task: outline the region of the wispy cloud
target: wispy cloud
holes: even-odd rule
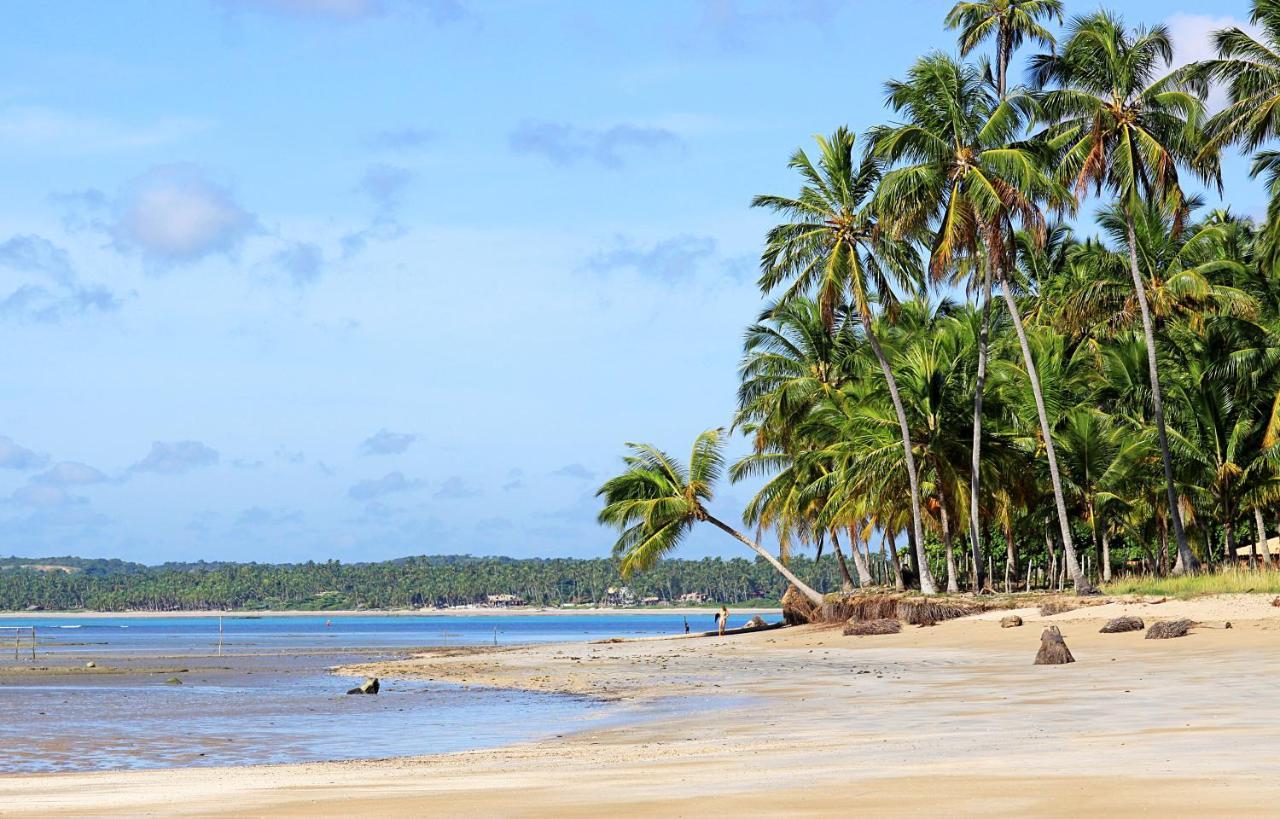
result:
[[[405,452],[414,442],[418,438],[414,434],[392,432],[384,428],[363,441],[360,446],[360,452],[364,455],[380,455],[399,454]]]
[[[375,149],[390,151],[411,151],[421,149],[437,142],[439,138],[438,132],[427,129],[411,127],[383,130],[372,134],[366,139],[366,144]]]
[[[567,477],[582,480],[589,480],[595,477],[595,473],[589,470],[580,463],[573,463],[561,467],[550,473],[554,476]]]
[[[468,16],[467,8],[458,0],[218,0],[218,4],[229,10],[259,11],[288,17],[318,19],[336,22],[361,22],[393,13],[417,14],[421,13],[433,22],[446,23],[462,20]]]
[[[152,261],[166,265],[194,261],[213,254],[235,252],[247,236],[258,229],[257,219],[237,202],[228,188],[212,180],[203,169],[191,164],[157,166],[131,182],[117,200],[111,230],[117,245],[123,250],[137,252]]]
[[[451,476],[445,480],[440,488],[433,494],[436,499],[462,499],[475,497],[481,494],[480,490],[468,486],[460,476]]]
[[[0,143],[31,152],[80,155],[135,150],[155,149],[207,129],[211,125],[207,121],[191,118],[167,118],[148,123],[131,124],[43,107],[27,106],[0,109]]]
[[[107,482],[107,476],[99,470],[84,463],[65,461],[56,464],[46,471],[33,476],[32,480],[39,483],[61,486],[86,485]]]
[[[369,500],[390,494],[409,491],[425,486],[424,481],[407,479],[401,471],[392,471],[380,478],[361,481],[351,486],[348,491],[349,497],[356,500]]]
[[[0,468],[23,470],[39,469],[47,463],[48,456],[34,451],[17,443],[11,438],[7,436],[0,436]]]
[[[630,268],[643,275],[669,280],[674,280],[692,275],[700,264],[714,255],[717,247],[716,241],[710,237],[684,234],[659,241],[649,246],[639,245],[621,237],[617,239],[615,247],[595,253],[585,261],[585,268],[597,272],[605,272],[625,268]]]
[[[624,123],[601,129],[582,128],[562,123],[527,120],[511,132],[508,139],[510,148],[517,153],[542,156],[559,165],[570,165],[582,162],[593,162],[605,167],[618,168],[625,164],[626,159],[636,153],[676,149],[682,145],[681,139],[672,131],[662,128]]]
[[[172,442],[153,442],[150,452],[141,460],[131,466],[129,470],[136,473],[151,473],[167,475],[177,475],[186,473],[194,469],[214,465],[219,462],[219,452],[199,441],[188,440]]]
[[[53,323],[69,316],[91,311],[110,312],[119,308],[120,302],[116,295],[102,285],[80,283],[67,252],[47,239],[34,234],[14,235],[0,245],[0,268],[6,268],[18,274],[13,280],[16,288],[7,293],[0,292],[0,317]]]

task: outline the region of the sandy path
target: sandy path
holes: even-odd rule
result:
[[[262,815],[657,815],[832,814],[909,815],[944,811],[949,815],[1267,815],[1280,807],[1280,712],[1272,703],[1280,671],[1280,611],[1259,597],[1151,604],[1114,604],[1054,616],[1079,662],[1063,667],[1032,667],[1042,618],[1023,610],[1027,627],[1002,630],[988,615],[881,637],[845,638],[836,630],[807,627],[733,638],[560,645],[429,656],[377,668],[379,674],[600,694],[652,716],[647,721],[503,749],[414,759],[251,768],[0,777],[0,813]],[[1149,621],[1179,617],[1233,623],[1232,630],[1205,628],[1177,641],[1144,641],[1142,633],[1100,635],[1100,621],[1126,609]],[[727,708],[698,709],[699,697],[719,697]],[[671,709],[661,697],[683,697],[686,707]]]

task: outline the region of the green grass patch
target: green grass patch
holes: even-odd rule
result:
[[[1133,575],[1120,578],[1101,586],[1102,591],[1109,595],[1136,594],[1188,598],[1206,595],[1243,593],[1280,594],[1280,570],[1250,570],[1231,567],[1221,570],[1190,575],[1159,577],[1152,575]]]

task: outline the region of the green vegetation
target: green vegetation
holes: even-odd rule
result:
[[[480,558],[468,556],[432,556],[373,563],[342,564],[337,561],[298,564],[172,563],[151,567],[119,561],[84,560],[77,558],[0,558],[0,610],[24,610],[35,605],[45,610],[164,611],[219,609],[337,610],[363,608],[413,608],[484,603],[488,595],[515,594],[531,605],[600,604],[611,602],[608,589],[625,585],[614,560]],[[653,563],[643,575],[624,581],[636,603],[649,596],[675,602],[683,594],[698,593],[710,601],[734,604],[778,600],[787,585],[765,561],[707,559],[699,560],[664,560]],[[836,570],[830,561],[796,560],[791,569],[819,587],[836,582]],[[32,569],[29,565],[76,567],[72,573]]]
[[[1168,578],[1226,565],[1229,570],[1177,581],[1189,589],[1273,589],[1269,552],[1256,548],[1280,515],[1280,150],[1268,150],[1280,133],[1280,0],[1255,0],[1253,17],[1263,39],[1233,28],[1215,34],[1216,59],[1171,70],[1174,45],[1165,26],[1132,26],[1103,10],[1066,19],[1059,0],[984,0],[956,4],[944,22],[959,32],[961,59],[933,52],[885,86],[890,120],[858,136],[843,126],[790,157],[798,191],[754,199],[779,219],[764,238],[758,287],[774,300],[747,329],[737,409],[728,429],[746,435],[753,452],[727,468],[729,480],[768,479],[741,515],[753,541],[709,512],[725,431],[712,429],[698,438],[690,471],[656,448],[635,444],[625,473],[604,485],[601,521],[622,530],[614,550],[627,574],[673,551],[695,521],[711,522],[759,554],[762,534],[776,536],[781,575],[797,547],[833,548],[842,588],[876,583],[887,565],[897,589],[917,585],[924,594],[993,588],[1125,589],[1112,576],[1135,573],[1160,579],[1132,581],[1163,590]],[[1188,179],[1221,189],[1220,152],[1233,146],[1255,153],[1253,174],[1267,176],[1273,201],[1262,225],[1226,209],[1209,211],[1184,187]],[[1011,59],[1023,43],[1042,49],[1027,60],[1028,86],[1009,85]],[[1211,118],[1204,105],[1212,82],[1226,87],[1230,105]],[[994,52],[978,63],[966,59],[989,44]]]
[[[1218,571],[1160,577],[1152,575],[1127,575],[1103,586],[1103,590],[1109,594],[1127,594],[1156,595],[1183,598],[1217,594],[1242,593],[1263,593],[1280,595],[1280,572],[1260,572],[1231,568]]]

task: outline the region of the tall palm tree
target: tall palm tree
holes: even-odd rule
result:
[[[767,561],[808,599],[818,605],[823,603],[822,595],[804,583],[766,549],[709,513],[706,507],[713,497],[715,485],[724,470],[723,429],[711,429],[700,434],[695,440],[687,467],[664,452],[648,444],[628,444],[632,454],[624,457],[625,471],[604,483],[596,493],[606,504],[598,516],[599,522],[619,529],[620,536],[613,548],[614,555],[621,558],[620,570],[624,577],[649,568],[658,560],[674,550],[697,522],[707,522],[738,540]]]
[[[1050,19],[1062,20],[1062,0],[978,0],[974,2],[958,2],[947,15],[945,22],[949,29],[960,29],[959,42],[961,56],[967,56],[987,39],[994,39],[996,46],[996,81],[998,95],[1003,98],[1006,91],[1007,67],[1013,53],[1028,39],[1050,48],[1054,43],[1053,35],[1039,21]]]
[[[894,165],[879,186],[877,201],[901,232],[911,236],[926,230],[932,237],[930,271],[935,279],[943,279],[959,259],[982,257],[1001,287],[1020,344],[1029,382],[1037,403],[1063,543],[1077,593],[1091,591],[1078,568],[1049,425],[1030,347],[1008,275],[1016,251],[1012,228],[1016,219],[1035,236],[1044,237],[1045,222],[1036,200],[1060,201],[1060,192],[1043,170],[1042,149],[1021,139],[1025,124],[1035,111],[1035,100],[1020,90],[998,99],[973,66],[961,63],[943,54],[933,54],[916,62],[906,80],[888,83],[888,103],[906,121],[873,130],[875,153]],[[971,490],[971,536],[977,557],[976,491]]]
[[[885,379],[900,427],[903,455],[908,477],[921,590],[925,594],[937,593],[925,556],[917,469],[905,410],[890,363],[873,328],[873,304],[878,303],[883,310],[890,310],[897,304],[896,286],[914,290],[919,270],[918,257],[909,243],[892,241],[878,223],[875,211],[868,205],[880,179],[879,163],[872,159],[854,160],[855,136],[843,126],[828,138],[817,137],[820,154],[816,165],[803,150],[796,151],[788,165],[801,174],[802,187],[797,197],[755,196],[752,206],[767,208],[789,220],[770,229],[761,259],[760,288],[767,293],[785,285],[781,304],[813,291],[829,326],[834,325],[837,307],[847,305],[862,323],[865,335]]]
[[[1195,567],[1180,513],[1160,387],[1154,331],[1145,287],[1139,264],[1134,219],[1143,199],[1160,201],[1168,213],[1181,214],[1185,209],[1179,179],[1179,165],[1189,168],[1206,180],[1218,180],[1217,154],[1209,150],[1201,128],[1205,105],[1184,74],[1156,75],[1173,58],[1173,46],[1166,26],[1128,30],[1120,18],[1102,11],[1072,20],[1067,40],[1058,53],[1038,55],[1033,61],[1033,74],[1037,86],[1051,89],[1042,100],[1044,114],[1052,124],[1046,134],[1061,148],[1060,171],[1080,199],[1091,187],[1099,194],[1105,187],[1116,195],[1126,218],[1130,270],[1141,313],[1151,375],[1153,408],[1163,463],[1169,512],[1184,570]]]

